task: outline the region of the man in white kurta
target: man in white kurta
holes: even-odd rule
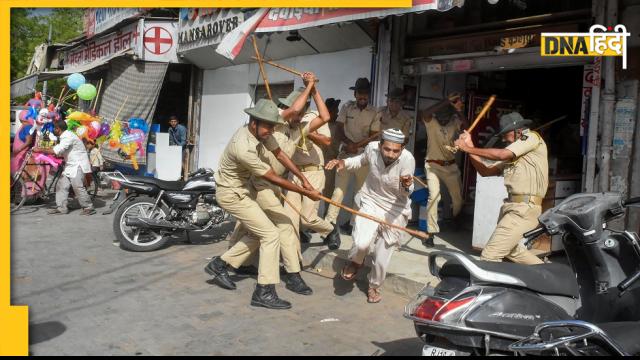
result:
[[[59,138],[60,142],[51,149],[39,149],[37,148],[33,151],[64,157],[65,161],[65,166],[62,175],[58,181],[56,188],[56,202],[57,208],[49,211],[49,214],[65,214],[69,211],[67,206],[68,200],[69,189],[73,188],[75,194],[82,208],[81,215],[93,215],[95,211],[90,197],[87,192],[83,181],[86,174],[91,173],[91,167],[85,145],[76,134],[67,129],[67,124],[61,120],[54,124],[54,134]]]
[[[404,148],[405,137],[400,129],[388,129],[383,131],[381,141],[368,144],[363,153],[357,156],[347,159],[330,161],[327,165],[328,170],[336,166],[340,170],[356,171],[362,167],[369,166],[369,172],[364,184],[356,197],[361,212],[384,220],[390,223],[403,227],[407,224],[411,211],[411,201],[409,196],[413,190],[413,176],[415,169],[415,161],[411,153]],[[342,270],[342,275],[345,280],[351,280],[355,278],[357,271],[362,265],[367,254],[372,250],[372,260],[373,268],[369,275],[368,303],[378,303],[381,299],[380,288],[385,278],[387,268],[393,253],[399,244],[403,232],[359,216],[355,220],[353,235],[354,242],[349,255],[351,262]]]

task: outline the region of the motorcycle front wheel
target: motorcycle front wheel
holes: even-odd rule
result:
[[[170,239],[157,230],[148,229],[144,229],[134,226],[127,225],[125,221],[129,218],[158,219],[164,219],[167,215],[167,211],[159,204],[154,210],[155,199],[148,197],[141,196],[130,200],[125,200],[125,203],[120,206],[114,217],[113,224],[113,231],[119,241],[121,249],[138,252],[147,252],[156,250],[165,246]]]

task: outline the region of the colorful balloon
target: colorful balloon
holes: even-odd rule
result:
[[[79,86],[77,90],[77,94],[81,99],[86,100],[91,100],[96,96],[97,92],[97,90],[94,85],[90,84],[83,84]]]
[[[108,123],[104,123],[101,125],[100,134],[102,136],[108,136],[110,132],[110,127]]]
[[[100,132],[101,128],[101,124],[97,121],[93,120],[90,124],[91,127],[97,131]]]
[[[78,73],[73,73],[68,77],[67,82],[68,85],[71,89],[76,90],[82,85],[85,84],[86,80],[85,78],[82,74]]]
[[[77,127],[75,131],[76,135],[81,138],[86,136],[88,130],[86,126],[82,125],[81,125]]]

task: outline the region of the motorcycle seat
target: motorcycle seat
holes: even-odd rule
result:
[[[135,176],[127,176],[127,180],[128,179],[133,182],[137,182],[142,183],[155,185],[164,190],[173,191],[178,191],[183,189],[185,183],[182,181],[166,181],[154,178],[155,177]]]
[[[626,352],[631,355],[640,354],[640,336],[640,322],[628,321],[630,322],[617,322],[603,323],[596,325],[601,329]]]
[[[493,262],[477,260],[467,257],[471,261],[479,268],[490,273],[502,274],[512,278],[516,278],[528,289],[541,294],[567,296],[575,298],[579,298],[579,289],[575,274],[570,266],[557,263],[550,263],[535,265],[528,265],[500,262]],[[461,263],[454,259],[451,259],[444,264],[439,273],[440,276],[455,276],[459,277],[469,276],[470,272]],[[508,285],[513,285],[513,284],[502,282],[498,279],[494,282]],[[492,283],[493,281],[483,279],[482,282],[487,283]]]

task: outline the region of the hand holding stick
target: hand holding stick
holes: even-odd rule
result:
[[[480,121],[486,114],[487,113],[494,102],[497,96],[493,95],[487,100],[480,112],[476,117],[474,121],[470,127],[466,130],[470,134]],[[453,153],[455,153],[458,151],[458,147],[452,147],[447,145],[446,148]]]

